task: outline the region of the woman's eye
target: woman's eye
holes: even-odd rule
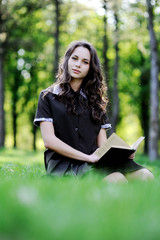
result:
[[[90,64],[86,61],[84,61],[85,64]]]
[[[76,57],[72,57],[73,61],[74,60],[78,59]]]

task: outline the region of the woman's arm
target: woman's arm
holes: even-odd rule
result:
[[[93,163],[98,161],[100,159],[94,154],[88,155],[84,153],[73,148],[56,137],[54,129],[53,123],[49,122],[40,122],[40,127],[43,140],[45,147],[54,151],[64,156],[78,160],[85,161]]]
[[[106,130],[102,128],[101,129],[98,135],[97,140],[97,146],[99,147],[103,145],[107,139],[106,132]]]

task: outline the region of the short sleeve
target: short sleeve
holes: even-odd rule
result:
[[[106,114],[104,123],[101,125],[101,128],[108,130],[112,128],[111,124],[107,115],[108,114]]]
[[[43,90],[40,94],[38,102],[38,104],[35,117],[34,121],[34,125],[39,126],[41,121],[53,122],[53,117],[51,111],[48,95],[47,93],[44,97],[44,92]]]

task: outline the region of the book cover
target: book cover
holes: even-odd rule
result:
[[[127,162],[130,156],[134,153],[141,142],[143,141],[144,137],[140,137],[132,146],[128,145],[124,140],[120,138],[117,134],[113,133],[102,146],[95,151],[95,154],[101,159],[95,164],[100,165],[104,165],[107,163],[108,166],[122,163]]]

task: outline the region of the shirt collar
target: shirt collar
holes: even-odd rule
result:
[[[62,90],[62,89],[59,84],[58,84],[54,86],[53,90],[53,94],[58,95]],[[86,100],[87,98],[86,94],[81,90],[83,89],[80,89],[80,93]]]

